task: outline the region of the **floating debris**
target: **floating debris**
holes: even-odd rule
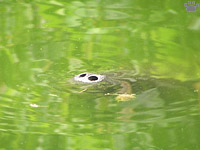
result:
[[[35,107],[36,108],[40,106],[36,104],[35,104],[30,104],[31,107]]]
[[[115,93],[117,94],[106,93],[105,95],[117,95],[117,97],[115,99],[118,101],[128,101],[134,98],[135,98],[135,94],[119,94]]]

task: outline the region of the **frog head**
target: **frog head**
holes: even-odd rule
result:
[[[86,72],[79,74],[74,76],[72,79],[73,86],[74,85],[74,82],[77,87],[78,88],[85,89],[83,90],[87,89],[87,91],[91,91],[89,90],[95,91],[104,92],[108,90],[112,90],[116,88],[118,88],[117,83],[118,82],[114,82],[113,78],[110,78],[110,76],[105,75]]]
[[[134,94],[131,94],[131,88],[129,83],[125,81],[115,80],[116,75],[112,74],[112,76],[110,75],[105,75],[90,73],[86,72],[74,76],[73,80],[79,83],[81,83],[85,85],[80,88],[84,89],[80,92],[83,92],[89,89],[91,90],[91,89],[95,90],[94,89],[98,90],[102,92],[108,92],[104,95],[117,95],[116,100],[120,101],[124,101],[128,100],[132,98],[134,98]],[[115,90],[120,88],[120,90],[118,90],[119,94],[118,93],[110,94],[109,92],[117,91]]]

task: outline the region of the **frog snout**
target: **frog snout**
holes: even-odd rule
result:
[[[105,75],[96,74],[85,72],[86,73],[82,73],[80,74],[75,76],[74,79],[76,81],[87,83],[95,83],[103,81],[105,79]]]

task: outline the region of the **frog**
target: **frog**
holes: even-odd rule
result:
[[[163,93],[163,92],[167,93],[167,91],[172,91],[174,92],[178,90],[183,91],[178,93],[180,93],[181,94],[184,90],[186,94],[190,89],[193,89],[193,86],[196,81],[187,81],[183,82],[176,79],[171,78],[167,78],[153,77],[149,75],[140,75],[132,71],[128,70],[128,71],[124,70],[120,70],[118,71],[114,71],[102,73],[98,74],[98,73],[83,72],[74,76],[73,79],[76,83],[81,84],[81,88],[82,90],[78,93],[88,92],[92,92],[95,90],[103,92],[105,96],[115,96],[115,100],[118,101],[128,101],[133,100],[142,93],[155,90],[159,91],[159,93]]]

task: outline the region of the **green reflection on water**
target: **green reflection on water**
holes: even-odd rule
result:
[[[199,110],[199,92],[200,84],[198,80],[200,75],[199,46],[198,40],[200,35],[199,16],[199,9],[194,13],[185,12],[184,2],[179,1],[175,2],[165,0],[161,2],[139,1],[64,1],[60,0],[43,2],[39,0],[33,2],[24,0],[16,1],[0,1],[0,26],[1,30],[0,41],[0,149],[89,149],[93,150],[98,149],[134,150],[147,149],[151,150],[172,149],[176,150],[189,149],[200,149]],[[138,74],[157,78],[154,83],[149,80],[133,83],[133,92],[137,94],[135,100],[124,102],[116,102],[114,96],[105,96],[103,91],[76,93],[71,91],[79,91],[79,86],[69,84],[67,80],[82,72],[104,73],[111,71],[126,70],[131,71],[137,69]]]

